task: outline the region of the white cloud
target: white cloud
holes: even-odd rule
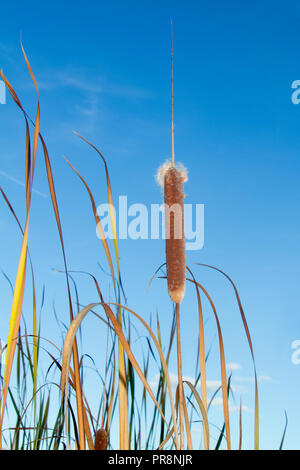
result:
[[[234,376],[234,378],[236,381],[243,382],[254,383],[255,379],[254,377],[238,376]],[[260,382],[268,382],[275,383],[277,382],[270,377],[271,376],[263,375],[258,375],[257,377],[257,381]]]
[[[176,387],[178,382],[178,378],[177,375],[171,372],[169,372],[170,382],[172,387]],[[161,374],[156,374],[153,378],[149,383],[150,386],[154,387],[158,386],[160,375]],[[191,377],[187,376],[183,376],[183,380],[184,380],[191,382],[194,386],[195,382],[195,379]]]
[[[222,384],[221,380],[207,380],[206,383],[207,390],[213,393],[219,388]],[[177,374],[170,372],[169,374],[171,385],[172,387],[176,387],[178,382],[178,379]],[[160,375],[158,374],[157,373],[149,383],[150,387],[157,387],[159,382]],[[231,390],[234,392],[239,392],[245,389],[242,386],[233,384],[231,382]],[[195,378],[193,377],[187,376],[183,376],[183,381],[188,381],[193,385],[195,386]],[[196,389],[200,390],[201,385],[200,380],[199,380],[196,386]]]
[[[234,362],[229,362],[231,363],[226,364],[226,368],[231,371],[238,370],[239,370],[243,367],[239,364]]]
[[[108,83],[104,77],[97,76],[93,71],[82,69],[68,68],[64,70],[50,71],[47,73],[46,78],[38,80],[38,85],[40,90],[53,90],[59,88],[66,87],[75,89],[90,93],[99,94],[106,94],[128,98],[132,98],[147,99],[152,95],[148,90],[128,85],[124,85]]]
[[[223,405],[223,399],[220,397],[215,397],[211,404],[211,406],[217,406],[222,407]],[[230,403],[229,404],[229,411],[232,412],[239,412],[240,410],[240,406],[238,405],[234,405]],[[247,412],[251,412],[252,410],[245,405],[242,404],[242,411]]]

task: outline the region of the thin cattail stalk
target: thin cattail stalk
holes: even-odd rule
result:
[[[171,130],[172,150],[172,166],[175,167],[175,161],[174,142],[174,116],[173,89],[173,36],[172,23],[172,19],[171,21]]]
[[[176,321],[177,343],[177,352],[178,374],[178,380],[179,402],[179,410],[180,432],[180,450],[184,450],[184,420],[183,409],[184,411],[183,402],[184,398],[183,394],[182,367],[181,352],[180,329],[180,305],[178,302],[176,305]]]

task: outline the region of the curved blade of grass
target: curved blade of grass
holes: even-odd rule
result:
[[[223,439],[225,436],[225,421],[223,425],[216,445],[215,450],[219,450],[220,447]],[[229,397],[231,381],[231,376],[232,378],[231,374],[228,379],[228,383],[227,388],[228,391],[227,396]]]
[[[67,271],[66,260],[63,242],[62,233],[56,198],[52,173],[48,152],[44,141],[39,131],[39,122],[40,118],[39,103],[38,104],[36,119],[34,126],[34,141],[32,153],[32,158],[30,158],[30,142],[28,121],[28,117],[19,100],[13,88],[1,70],[0,75],[5,83],[13,99],[23,113],[26,121],[26,160],[25,164],[26,172],[26,188],[27,210],[27,219],[29,220],[32,190],[32,186],[38,140],[39,136],[42,143],[44,154],[51,197],[54,210],[57,222],[62,248],[66,271]],[[75,341],[74,350],[74,365],[76,380],[76,390],[77,408],[79,424],[80,445],[83,450],[86,443],[84,443],[83,420],[81,388],[79,371],[77,346]],[[38,94],[37,84],[33,74],[29,63],[23,48],[22,47],[25,60],[31,76],[36,87]],[[69,301],[70,312],[71,320],[73,317],[71,298],[69,285],[67,276],[67,282]],[[12,318],[12,322],[17,321],[21,314],[21,310],[17,315],[13,313]],[[28,229],[25,228],[23,238],[28,240]],[[1,430],[3,419],[1,415],[0,428],[0,449],[1,447]],[[4,388],[3,394],[4,402],[6,401],[7,390]],[[7,365],[12,368],[12,359]],[[21,293],[16,293],[16,297],[24,297],[19,295]],[[8,368],[7,378],[9,379],[10,373]],[[18,324],[16,323],[16,328],[18,331]],[[14,353],[14,343],[12,353]],[[20,288],[18,283],[18,290]]]
[[[210,296],[204,287],[196,281],[192,279],[186,279],[195,284],[195,282],[198,286],[204,293],[208,300],[212,308],[216,321],[218,333],[220,353],[221,378],[222,384],[223,409],[224,415],[225,427],[226,431],[227,445],[228,450],[231,449],[230,428],[229,416],[228,397],[227,379],[226,370],[226,366],[224,349],[222,332],[218,316],[216,310],[215,306]]]
[[[108,245],[98,213],[93,195],[88,185],[85,180],[81,175],[69,161],[64,157],[63,157],[68,165],[69,165],[78,176],[84,185],[89,195],[92,206],[94,216],[97,228],[98,228],[101,241],[108,261],[113,282],[115,294],[117,296],[116,284],[112,260],[110,252]]]
[[[114,240],[115,252],[117,265],[118,275],[120,271],[119,266],[119,253],[118,249],[116,221],[115,214],[113,208],[114,207],[112,193],[111,186],[108,169],[106,161],[104,157],[97,147],[90,142],[78,133],[74,131],[73,132],[91,147],[96,151],[103,161],[104,162],[106,177],[108,197],[109,206],[109,210],[112,227],[112,231]]]
[[[7,394],[13,361],[19,329],[23,300],[26,274],[27,254],[28,237],[30,214],[32,187],[32,183],[29,188],[28,185],[26,189],[27,201],[27,214],[21,249],[14,290],[7,344],[7,352],[4,375],[4,388],[1,395],[1,406],[2,404],[0,423],[0,448],[2,448],[1,433],[2,428]],[[30,140],[28,128],[28,123],[26,114],[17,96],[9,82],[1,70],[1,76],[8,88],[12,97],[18,106],[22,111],[24,115],[26,123],[26,164],[28,169],[31,165],[31,174],[33,174],[34,170],[37,148],[37,140],[36,138],[39,134],[40,119],[39,118],[39,112],[37,112],[36,120],[34,126],[34,144],[32,152],[32,163],[30,160],[30,156],[29,152],[30,146]]]
[[[119,342],[118,358],[119,360],[119,403],[120,425],[120,449],[125,450],[129,448],[128,421],[128,410],[126,384],[126,376],[123,350],[122,346]],[[106,175],[110,217],[113,234],[118,276],[119,286],[121,283],[120,279],[119,258],[117,236],[116,223],[111,187],[106,161],[100,151],[92,144],[84,138],[75,132],[81,139],[87,143],[100,155],[104,162]],[[104,247],[106,255],[110,268],[113,281],[116,298],[117,296],[114,272],[112,261],[106,238],[104,234],[102,226],[91,191],[84,179],[74,167],[66,160],[79,177],[84,184],[89,194],[93,209],[93,211],[100,237]],[[120,324],[122,324],[122,317],[120,308],[118,306],[119,313],[118,315]],[[120,303],[120,296],[118,299],[118,303]]]
[[[188,450],[193,450],[193,447],[191,433],[191,428],[190,424],[187,410],[186,401],[184,394],[183,395],[183,409],[184,413],[185,425],[187,437]]]
[[[55,189],[51,164],[48,152],[45,142],[41,134],[40,135],[40,139],[43,147],[44,157],[50,193],[60,239],[66,276],[66,281],[69,305],[70,317],[70,321],[72,322],[74,318],[70,288],[69,281],[67,264],[61,223]],[[78,424],[80,447],[81,451],[85,449],[85,438],[84,427],[83,406],[81,386],[78,353],[77,343],[76,339],[73,345],[73,358],[76,389],[76,400],[77,406]]]
[[[238,292],[237,288],[232,280],[225,272],[218,268],[210,265],[199,263],[195,263],[195,264],[213,269],[225,276],[229,281],[233,287],[239,308],[242,320],[246,334],[251,354],[254,369],[255,387],[255,419],[254,442],[254,446],[255,450],[259,450],[259,406],[258,387],[257,374],[256,370],[256,366],[253,348],[252,342],[249,329]]]
[[[32,158],[30,158],[30,140],[27,114],[24,110],[13,88],[1,70],[0,74],[8,88],[13,99],[22,111],[24,115],[26,123],[26,159],[25,163],[26,179],[27,220],[24,232],[22,249],[17,276],[16,287],[13,303],[8,343],[10,347],[12,333],[16,339],[18,331],[21,313],[25,281],[26,256],[27,256],[28,231],[33,179],[35,166],[38,137],[40,137],[43,147],[50,191],[53,205],[57,221],[63,252],[65,266],[66,268],[66,261],[62,238],[62,234],[59,217],[49,156],[45,143],[39,131],[40,114],[39,101],[38,104],[36,118],[34,125],[34,132]],[[77,347],[75,342],[74,349],[74,364],[76,380],[76,388],[77,408],[79,424],[80,445],[83,450],[85,445],[84,440],[81,389],[78,361]],[[12,347],[11,352],[7,358],[5,377],[5,384],[2,396],[3,401],[2,404],[4,413],[8,385],[12,366],[15,347],[15,343],[12,343]],[[23,54],[29,71],[38,95],[37,83],[22,45]],[[73,317],[70,291],[67,278],[70,312],[71,318]],[[0,426],[0,448],[2,447],[1,438],[2,434],[1,432],[3,421],[3,413],[1,413]]]
[[[280,445],[279,450],[283,450],[283,446],[286,434],[286,432],[288,424],[288,420],[286,410],[285,412],[285,424],[283,433]]]
[[[200,375],[201,393],[202,401],[207,414],[207,394],[206,371],[206,363],[205,346],[204,329],[204,325],[202,307],[201,299],[198,286],[194,283],[196,291],[198,306],[199,335],[199,346],[200,368]],[[204,439],[204,447],[207,448],[209,443],[206,442],[207,434],[203,429]],[[191,275],[195,282],[195,280],[195,278],[191,270],[187,267],[186,267],[188,271]],[[204,427],[204,421],[203,424]]]
[[[68,379],[70,364],[71,355],[75,339],[76,333],[82,321],[87,314],[90,310],[97,306],[97,302],[89,305],[80,311],[70,324],[68,331],[65,337],[62,356],[61,377],[61,382],[62,396],[64,399],[64,413],[66,418],[67,409],[68,389]]]
[[[205,450],[209,450],[209,426],[207,417],[207,413],[203,402],[200,397],[195,387],[188,381],[184,380],[183,382],[187,384],[192,391],[194,395],[200,410],[203,420],[203,424],[204,432],[206,436],[204,440],[204,446]]]
[[[70,326],[66,336],[63,351],[61,382],[61,387],[64,392],[64,398],[66,401],[67,383],[67,379],[71,354],[72,343],[75,337],[77,329],[89,311],[97,305],[101,305],[104,309],[110,320],[119,338],[126,353],[134,368],[155,404],[158,410],[169,427],[167,422],[156,399],[137,362],[126,339],[119,323],[108,304],[104,303],[103,304],[97,303],[99,304],[91,304],[82,309],[73,321]],[[158,350],[166,375],[168,383],[168,386],[172,396],[170,380],[168,376],[168,372],[164,357],[158,342],[153,332],[143,319],[133,311],[123,306],[120,308],[125,308],[139,319],[148,330],[152,337]],[[176,423],[176,419],[174,409],[173,401],[172,399],[171,406],[173,414],[174,423]],[[177,446],[178,444],[178,434],[177,436]],[[116,303],[112,303],[113,305],[117,305]]]
[[[92,435],[90,429],[89,423],[87,417],[85,407],[83,407],[83,412],[85,431],[88,444],[90,450],[93,450],[93,445],[94,447]],[[73,389],[76,392],[75,380],[74,373],[71,367],[69,369],[70,376],[69,380],[69,384]],[[58,368],[61,372],[62,368],[59,363],[49,351],[45,349],[47,353],[51,358],[53,362]],[[82,394],[83,396],[84,401],[89,413],[89,414],[91,418],[91,412],[90,412],[87,400],[84,394]]]
[[[115,381],[115,372],[116,368],[115,365],[115,361],[114,359],[113,374],[113,378],[110,396],[110,399],[107,411],[107,416],[106,420],[105,429],[108,436],[109,434],[110,428],[112,415],[114,399]]]
[[[170,404],[173,422],[174,422],[175,436],[176,448],[179,449],[179,444],[177,427],[177,423],[172,393],[171,383],[168,370],[168,367],[161,348],[159,342],[151,329],[141,316],[131,309],[121,304],[121,308],[124,309],[135,316],[143,325],[149,333],[155,345],[160,357],[161,362],[164,372],[167,384],[170,400]],[[142,372],[138,372],[139,367],[135,360],[133,364],[136,371],[140,377],[144,377]],[[156,400],[151,392],[152,399],[154,398],[157,408],[166,423],[166,421],[163,414]],[[120,328],[118,322],[112,320],[112,319],[110,314],[110,318],[116,331]],[[128,355],[127,348],[123,345],[127,355]],[[149,386],[145,387],[146,388],[149,393]],[[110,304],[117,305],[111,301]],[[169,427],[167,423],[168,429]]]
[[[38,344],[37,325],[37,321],[36,298],[36,293],[34,275],[33,267],[30,255],[28,249],[28,253],[30,262],[32,279],[33,299],[33,342],[34,368],[33,366],[34,372],[34,392],[36,391],[37,381],[37,373],[38,351]],[[0,191],[3,197],[14,217],[18,225],[23,236],[24,236],[24,232],[20,222],[13,208],[1,186],[0,187]]]

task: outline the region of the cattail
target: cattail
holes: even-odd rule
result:
[[[173,44],[172,21],[171,19],[171,132],[172,154],[172,162],[167,162],[158,170],[157,177],[157,181],[160,186],[164,188],[165,227],[166,243],[166,261],[167,271],[168,291],[171,298],[176,304],[180,304],[184,297],[186,280],[185,274],[186,266],[185,248],[184,225],[184,202],[183,183],[187,181],[187,170],[181,165],[175,167],[174,135],[173,88]]]
[[[96,434],[95,439],[94,449],[97,450],[106,450],[107,448],[107,438],[106,431],[102,428],[98,430]]]
[[[184,167],[177,168],[170,163],[172,162],[168,162],[159,169],[157,176],[157,180],[164,189],[165,226],[166,246],[166,263],[167,271],[168,291],[171,298],[175,303],[181,303],[185,294],[186,274],[185,276],[186,266],[184,226],[184,202],[183,183],[187,181],[187,173]]]

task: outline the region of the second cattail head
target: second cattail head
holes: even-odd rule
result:
[[[97,450],[106,450],[107,448],[107,435],[105,429],[101,428],[97,431],[95,438],[94,449]]]
[[[187,171],[181,164],[177,167],[173,166],[171,162],[167,162],[158,169],[156,180],[164,188],[165,220],[166,252],[166,260],[168,287],[168,291],[171,298],[175,303],[181,303],[185,295],[186,273],[185,239],[184,232],[184,198],[183,185],[187,180]]]

